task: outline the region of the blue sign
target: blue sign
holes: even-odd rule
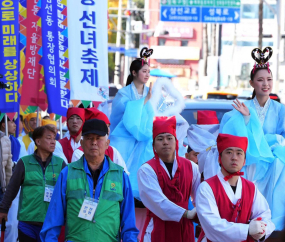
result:
[[[202,21],[200,22],[209,23],[239,23],[240,21],[240,8],[225,8],[221,7],[217,8],[211,7],[202,7]]]
[[[134,57],[138,57],[138,49],[126,49],[125,52],[125,56]]]
[[[117,52],[124,53],[125,52],[125,48],[123,47],[109,46],[108,47],[108,52],[115,53],[113,52]]]
[[[200,7],[178,6],[161,6],[160,13],[160,19],[161,21],[174,22],[201,22],[201,9]]]
[[[160,20],[170,22],[192,22],[215,23],[240,23],[240,8],[234,7],[218,7],[196,6],[165,6],[161,5],[160,12]]]

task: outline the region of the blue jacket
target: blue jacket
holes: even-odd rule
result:
[[[66,208],[67,204],[66,197],[66,187],[68,171],[68,166],[61,171],[61,172],[57,181],[54,191],[47,213],[40,235],[42,242],[57,242],[61,230],[61,226],[65,225]],[[130,183],[127,173],[123,173],[123,192],[124,200],[120,203],[121,226],[121,237],[123,242],[137,242],[137,237],[139,232],[135,224],[135,215],[134,200]],[[98,181],[96,188],[95,195],[95,199],[99,199],[100,194],[104,178],[104,176],[109,169],[109,165],[108,161],[105,156],[103,167],[99,176]],[[86,160],[84,156],[84,169],[87,175],[87,178],[90,191],[93,191],[93,179],[88,167]]]

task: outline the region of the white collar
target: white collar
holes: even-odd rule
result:
[[[131,87],[135,95],[135,99],[138,100],[142,98],[147,96],[147,89],[145,85],[144,84],[143,93],[142,95],[138,93],[137,89],[134,83],[135,82],[131,82]]]
[[[239,199],[241,198],[242,190],[242,184],[241,177],[238,178],[238,180],[236,188],[236,192],[234,193],[232,188],[228,181],[225,181],[224,178],[225,177],[222,173],[220,169],[217,174],[218,177],[228,197],[233,204],[236,204],[238,200]]]
[[[270,97],[269,97],[264,106],[265,107],[261,107],[256,97],[256,95],[253,100],[254,105],[257,113],[257,115],[261,123],[261,125],[262,127],[265,119],[265,117],[266,115],[271,101]]]

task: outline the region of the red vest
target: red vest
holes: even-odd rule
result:
[[[110,161],[113,161],[114,155],[113,147],[111,146],[110,145],[106,151],[105,150],[105,155],[110,156],[108,157],[112,160]],[[83,152],[83,150],[81,146],[79,146],[81,147],[77,148]]]
[[[68,163],[71,163],[71,161],[73,153],[74,152],[72,147],[71,144],[70,140],[66,137],[62,139],[61,139],[58,141],[61,145],[63,149],[63,152],[65,156],[67,159]]]
[[[226,193],[223,186],[220,181],[217,175],[205,181],[210,185],[212,190],[215,197],[221,219],[225,219],[229,222],[248,224],[251,216],[252,211],[252,207],[255,191],[255,187],[253,183],[241,177],[242,185],[242,190],[241,199],[239,199],[235,205],[231,202]],[[202,240],[205,235],[204,231],[202,231],[199,237],[198,242]],[[248,237],[244,242],[254,242],[254,238]],[[212,242],[208,239],[207,240],[208,242]]]
[[[180,164],[180,168],[178,168],[172,181],[162,166],[154,158],[147,162],[151,166],[155,172],[158,178],[159,184],[164,194],[169,200],[178,205],[188,210],[188,204],[191,193],[192,185],[192,180],[193,176],[192,165],[190,161],[184,158],[179,157]],[[151,234],[151,241],[154,242],[162,241],[165,242],[194,242],[194,229],[192,221],[185,218],[181,218],[180,222],[168,221],[163,221],[149,210],[147,210],[147,216],[142,234],[142,242],[144,237],[147,227],[152,217],[154,225],[153,230]]]

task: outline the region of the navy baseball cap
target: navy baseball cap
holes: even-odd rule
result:
[[[105,122],[101,120],[95,119],[90,119],[92,120],[88,120],[84,123],[82,131],[82,136],[84,136],[90,134],[96,134],[100,136],[106,136],[108,133],[108,128]]]

